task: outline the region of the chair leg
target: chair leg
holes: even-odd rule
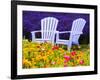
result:
[[[80,46],[78,41],[75,41],[74,44],[78,46],[78,49],[80,49]]]
[[[70,53],[71,50],[72,42],[69,42],[68,46],[68,50]]]
[[[56,42],[55,44],[53,40],[52,42],[52,46],[56,45]]]
[[[77,45],[79,49],[81,48],[78,41],[77,40]]]
[[[68,47],[68,51],[70,52],[71,47]]]
[[[80,47],[82,46],[78,45],[78,49],[82,48]]]

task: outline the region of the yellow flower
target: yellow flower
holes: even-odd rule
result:
[[[47,65],[49,63],[49,59],[46,59],[45,63],[46,61]]]
[[[29,51],[32,52],[34,51],[34,48],[29,48]]]
[[[34,60],[36,59],[32,58],[32,63],[36,61]]]
[[[81,58],[80,58],[76,60],[78,63],[80,62]]]
[[[65,51],[65,50],[61,48],[59,48],[59,52],[60,50],[63,54]]]
[[[47,55],[51,55],[55,53],[51,50],[50,49],[47,53]]]
[[[36,64],[36,62],[34,58],[32,58],[32,64]]]
[[[32,68],[36,68],[36,66],[32,66]]]
[[[58,60],[57,63],[58,64],[62,63]]]
[[[44,56],[42,57],[44,61],[47,60],[47,56]]]
[[[23,53],[26,53],[30,50],[28,48],[23,48]]]
[[[23,59],[23,65],[28,66],[26,67],[31,67],[32,65],[33,64],[29,61],[27,60],[29,59]]]
[[[36,56],[36,60],[39,61],[42,57],[43,56],[40,55]]]

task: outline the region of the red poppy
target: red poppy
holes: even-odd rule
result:
[[[80,62],[80,64],[84,64],[84,60],[80,60],[79,64]]]
[[[74,51],[70,53],[72,54],[70,55],[75,56],[76,54],[76,52]]]
[[[58,50],[60,48],[57,46],[53,46],[52,50]]]
[[[64,67],[67,67],[67,64],[64,64]]]
[[[68,62],[65,58],[64,63]]]

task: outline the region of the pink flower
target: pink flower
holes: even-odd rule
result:
[[[65,58],[64,63],[68,62]]]
[[[65,58],[67,62],[71,59],[70,56],[64,55],[64,59]]]
[[[84,64],[84,60],[80,60],[79,64],[80,62],[80,64]]]
[[[76,55],[76,52],[74,51],[72,52],[71,53],[72,56]]]

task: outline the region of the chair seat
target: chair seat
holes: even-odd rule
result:
[[[58,39],[56,42],[56,44],[63,44],[67,45],[69,42],[69,40]]]
[[[37,38],[36,37],[35,42],[39,42],[42,43],[46,41],[52,41],[49,39],[45,39]]]

